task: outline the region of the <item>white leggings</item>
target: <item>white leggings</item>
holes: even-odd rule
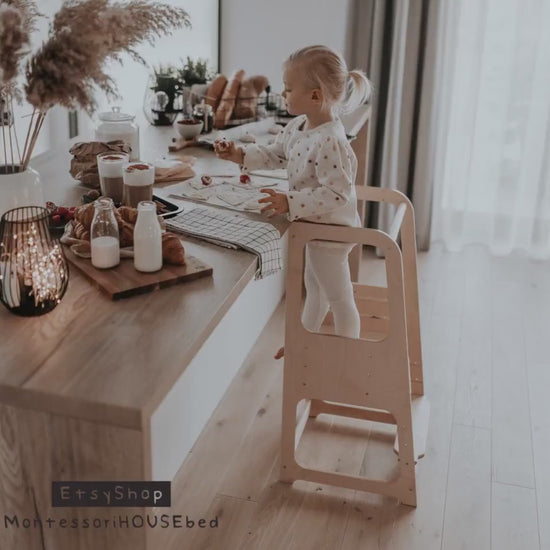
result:
[[[318,332],[325,317],[330,309],[334,315],[335,334],[352,338],[359,338],[360,328],[360,319],[353,296],[353,290],[348,263],[348,256],[352,246],[328,247],[307,242],[306,249],[304,279],[306,290],[306,298],[302,315],[302,322],[305,328],[313,332]]]

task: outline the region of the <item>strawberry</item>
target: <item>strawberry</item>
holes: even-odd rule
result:
[[[240,182],[244,184],[250,183],[250,176],[246,174],[241,174],[240,177]]]

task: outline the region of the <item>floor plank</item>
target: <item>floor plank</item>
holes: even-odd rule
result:
[[[484,277],[478,278],[467,278],[464,299],[464,308],[461,326],[461,342],[466,345],[461,345],[458,351],[457,372],[457,382],[454,413],[454,423],[486,428],[491,428],[492,402],[492,343],[491,332],[492,322],[491,299],[491,280]]]
[[[550,523],[544,519],[550,517],[550,472],[548,468],[550,461],[550,419],[548,399],[548,389],[550,385],[550,356],[548,352],[548,326],[550,326],[550,288],[540,287],[530,285],[526,296],[524,321],[530,412],[530,423],[533,446],[534,469],[541,550],[550,550]]]
[[[491,521],[492,547],[501,550],[540,550],[539,542],[536,497],[534,489],[502,484],[494,482],[492,486],[492,516]]]
[[[493,370],[493,412],[492,423],[493,481],[517,485],[534,488],[533,458],[530,426],[529,409],[523,330],[523,308],[524,300],[522,294],[524,287],[521,283],[500,279],[496,274],[493,283],[493,322],[492,326],[493,356],[492,366]]]
[[[467,426],[455,425],[453,431],[446,500],[442,550],[489,550],[491,533],[491,472],[490,467],[491,447],[489,430]]]

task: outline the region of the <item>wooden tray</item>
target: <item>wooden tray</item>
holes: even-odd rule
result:
[[[190,281],[206,276],[210,276],[214,269],[195,257],[186,255],[186,266],[165,265],[160,271],[152,273],[142,273],[135,270],[132,258],[121,258],[120,264],[115,268],[103,270],[93,267],[90,260],[75,256],[68,246],[64,246],[64,252],[68,261],[77,268],[97,287],[109,296],[112,300],[116,300],[127,297],[152,291],[179,283]]]

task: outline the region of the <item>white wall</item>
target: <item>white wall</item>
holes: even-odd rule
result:
[[[154,45],[144,43],[137,50],[147,62],[149,66],[144,66],[125,56],[123,65],[112,63],[106,72],[114,78],[123,101],[109,102],[104,95],[99,97],[100,103],[100,111],[106,109],[109,104],[120,104],[125,112],[136,114],[141,111],[149,75],[152,67],[162,63],[164,65],[170,64],[182,68],[187,56],[193,59],[203,58],[208,60],[212,69],[216,72],[218,61],[218,46],[217,39],[218,17],[218,0],[161,0],[165,3],[184,8],[190,16],[192,28],[179,29],[170,35],[156,40]]]
[[[264,74],[269,78],[273,91],[282,92],[282,75],[281,65],[291,52],[301,47],[316,44],[323,44],[336,50],[345,55],[347,27],[352,0],[222,0],[221,55],[221,64],[222,72],[227,75],[233,71],[242,68],[249,74]]]

